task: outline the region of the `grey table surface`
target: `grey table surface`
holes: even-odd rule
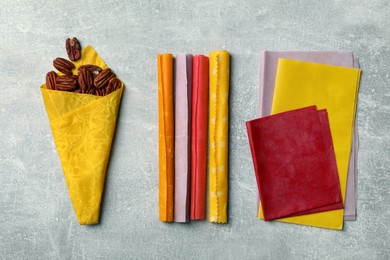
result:
[[[208,2],[198,1],[158,1],[154,0],[112,1],[22,1],[0,0],[0,134],[0,258],[9,259],[174,259],[178,258],[203,259],[390,259],[390,191],[389,125],[390,121],[390,51],[390,6],[388,0],[270,1],[249,1],[217,0]],[[282,223],[266,223],[256,218],[256,185],[244,122],[258,116],[259,52],[266,49],[275,50],[352,50],[359,59],[363,71],[360,90],[357,116],[360,138],[358,190],[358,217],[356,222],[346,222],[342,232]],[[158,222],[157,94],[156,54],[164,52],[206,54],[215,49],[227,49],[231,54],[231,103],[229,224],[218,225],[203,221],[186,224],[167,224]],[[107,176],[100,224],[95,226],[79,226],[71,204],[39,88],[47,71],[52,70],[51,60],[58,56],[65,56],[64,41],[68,36],[77,36],[83,45],[91,44],[126,84]]]

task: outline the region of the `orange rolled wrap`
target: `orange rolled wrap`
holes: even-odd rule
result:
[[[174,130],[173,89],[173,59],[172,54],[158,54],[158,110],[159,132],[159,220],[165,222],[173,222],[174,188]]]

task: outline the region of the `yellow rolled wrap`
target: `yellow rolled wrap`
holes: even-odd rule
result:
[[[272,110],[272,114],[275,114],[290,110],[309,106],[316,105],[318,109],[327,109],[329,117],[329,121],[335,152],[343,201],[345,198],[349,158],[352,141],[352,136],[356,109],[357,97],[361,71],[357,69],[326,65],[292,60],[284,59],[279,59],[275,85],[275,89]],[[344,209],[336,210],[280,219],[279,221],[340,230],[343,228],[343,215]],[[260,206],[259,213],[259,217],[263,219],[262,209]]]
[[[210,72],[209,76],[210,80],[209,91],[209,221],[219,223],[227,223],[228,189],[228,137],[229,109],[228,105],[229,97],[229,85],[230,63],[229,53],[223,50],[221,51],[214,51],[209,54],[210,66]]]
[[[116,122],[123,89],[123,83],[121,88],[113,92],[106,96],[100,96],[52,90],[47,89],[46,84],[41,85],[41,91],[44,103],[61,163],[70,196],[79,224],[84,225],[99,223],[100,208],[105,179],[107,163],[109,159],[112,141],[115,130]],[[91,64],[99,66],[103,69],[108,67],[91,46],[88,46],[82,50],[81,60],[74,62],[76,69],[83,64]]]

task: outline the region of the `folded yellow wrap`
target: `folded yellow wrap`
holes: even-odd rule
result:
[[[209,76],[210,80],[209,95],[209,222],[226,223],[227,219],[228,191],[228,132],[229,114],[228,110],[229,92],[229,83],[230,61],[229,53],[226,51],[215,51],[210,53],[209,57],[210,63],[210,72]]]
[[[169,222],[173,222],[174,213],[173,209],[174,205],[174,140],[175,139],[174,132],[173,88],[173,58],[172,54],[158,54],[158,110],[159,132],[159,217],[160,221]]]
[[[41,87],[41,91],[51,127],[55,143],[58,151],[69,192],[71,200],[80,225],[95,224],[99,223],[100,206],[105,180],[106,169],[110,153],[112,140],[115,130],[117,117],[123,89],[123,83],[121,88],[113,92],[106,96],[100,96],[52,90],[48,90],[45,83]],[[74,62],[76,69],[83,64],[92,64],[100,66],[103,70],[108,67],[91,46],[87,46],[82,52],[82,57],[79,61]]]
[[[346,185],[349,159],[352,141],[352,136],[355,117],[358,90],[361,71],[358,69],[348,68],[305,62],[283,59],[279,59],[275,85],[275,89],[272,110],[272,114],[309,106],[316,105],[318,109],[327,109],[336,157],[343,200],[345,199]],[[280,219],[280,221],[341,230],[343,226],[343,210],[332,211]],[[262,218],[261,206],[258,215]]]

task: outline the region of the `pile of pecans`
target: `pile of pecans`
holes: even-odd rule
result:
[[[71,61],[76,61],[81,58],[81,48],[77,38],[73,37],[72,39],[68,38],[66,41],[66,50],[70,61],[63,58],[58,57],[53,61],[53,65],[58,71],[63,73],[65,75],[58,76],[55,71],[48,72],[46,76],[46,84],[48,89],[53,90],[57,90],[78,93],[90,94],[98,96],[105,96],[121,87],[121,82],[112,71],[110,68],[103,70],[98,66],[90,64],[79,66],[77,75],[72,73],[76,66]]]

